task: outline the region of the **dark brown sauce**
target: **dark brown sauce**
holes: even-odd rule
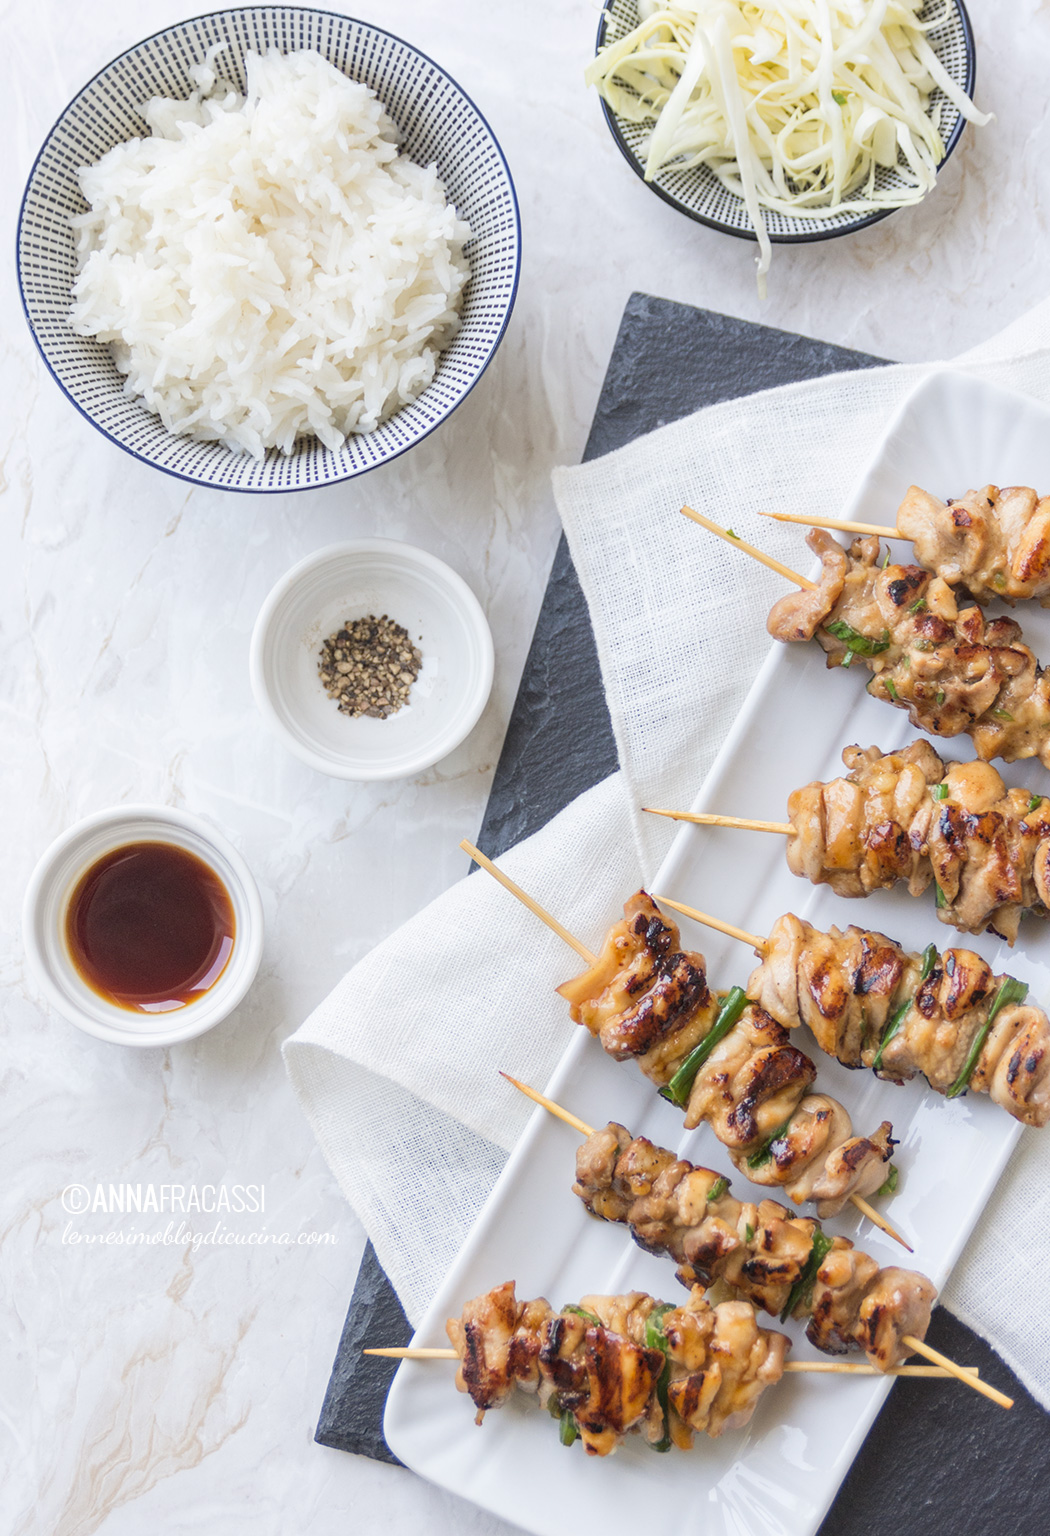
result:
[[[231,954],[235,936],[235,922],[231,899],[222,881],[200,858],[184,849],[162,842],[143,842],[119,846],[96,861],[79,880],[69,904],[66,921],[66,937],[72,959],[83,980],[102,997],[129,1010],[164,1013],[184,1006],[206,992],[219,978]]]

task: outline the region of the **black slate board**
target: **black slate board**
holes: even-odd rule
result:
[[[929,1334],[930,1343],[952,1357],[979,1366],[983,1377],[1018,1399],[1009,1415],[959,1386],[924,1381],[897,1382],[821,1529],[820,1536],[924,1536],[933,1528],[961,1536],[987,1536],[1021,1527],[1032,1533],[1050,1528],[1050,1436],[1047,1416],[987,1346],[946,1312],[936,1312]],[[617,769],[617,758],[586,605],[563,536],[560,540],[478,842],[493,858],[542,826],[575,797]],[[881,364],[878,358],[636,293],[627,304],[583,456],[591,460],[705,405],[797,380]],[[411,1332],[395,1294],[368,1244],[360,1270],[315,1437],[322,1444],[396,1462],[382,1438],[382,1408],[395,1363],[361,1359],[363,1346],[406,1342]]]

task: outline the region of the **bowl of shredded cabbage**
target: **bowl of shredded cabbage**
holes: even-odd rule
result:
[[[992,119],[974,106],[975,56],[973,34],[963,0],[667,0],[611,0],[600,21],[596,55],[586,70],[587,82],[597,87],[613,138],[633,170],[662,198],[697,221],[759,244],[757,270],[762,294],[774,244],[830,239],[866,226],[926,197],[968,121],[982,127]]]

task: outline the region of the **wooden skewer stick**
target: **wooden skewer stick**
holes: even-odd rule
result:
[[[751,946],[760,955],[765,955],[767,947],[766,942],[761,937],[707,914],[663,896],[654,896],[654,900],[660,905],[667,906],[690,918]]]
[[[942,1367],[926,1366],[922,1367],[908,1366],[897,1367],[882,1373],[870,1364],[837,1362],[814,1362],[792,1361],[784,1365],[784,1373],[843,1374],[862,1376],[882,1375],[949,1379],[956,1374]],[[365,1356],[400,1359],[425,1360],[455,1360],[459,1358],[454,1348],[392,1347],[388,1348],[369,1348],[362,1351]],[[978,1367],[955,1367],[964,1379],[979,1377]]]
[[[550,1113],[575,1129],[583,1135],[588,1137],[594,1134],[594,1128],[533,1088],[501,1070],[499,1074],[531,1100],[541,1106]]]
[[[965,1374],[959,1366],[935,1349],[913,1336],[905,1335],[901,1340],[906,1346],[935,1364],[940,1366],[963,1381],[972,1388],[1004,1408],[1009,1409],[1014,1406],[1014,1400],[990,1386]]]
[[[657,903],[671,908],[696,921],[748,944],[762,957],[767,951],[767,945],[759,936],[735,927],[716,918],[662,896],[656,896]],[[913,1253],[914,1249],[892,1225],[864,1197],[854,1194],[849,1197],[851,1202],[865,1217],[909,1252]]]
[[[816,590],[816,584],[734,534],[721,527],[702,514],[687,506],[682,506],[681,513],[730,544],[748,554],[760,563],[773,570],[804,590]]]
[[[647,807],[642,807],[643,812],[660,815],[671,819],[703,825],[721,826],[738,829],[758,831],[792,836],[796,835],[796,830],[791,823],[784,823],[723,815],[715,813],[685,812]]]
[[[760,514],[777,521],[859,534],[873,534],[887,539],[894,538],[912,542],[910,536],[903,535],[896,527],[832,518],[815,517],[810,515],[773,512],[764,512]]]
[[[530,910],[588,963],[593,964],[597,957],[546,910],[496,866],[492,861],[465,838],[459,845],[478,864],[482,867]]]

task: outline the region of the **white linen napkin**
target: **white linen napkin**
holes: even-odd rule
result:
[[[820,378],[709,407],[594,462],[554,472],[555,494],[593,625],[622,770],[575,801],[544,829],[500,859],[504,868],[575,931],[594,934],[608,922],[608,897],[652,878],[674,834],[674,824],[636,813],[641,804],[690,804],[769,647],[763,617],[784,583],[670,514],[690,500],[788,562],[797,557],[798,531],[757,518],[748,508],[841,507],[893,410],[930,368],[899,365]],[[370,1236],[411,1320],[417,1321],[469,1229],[531,1109],[495,1076],[496,1066],[542,1084],[566,1048],[565,1011],[552,988],[574,971],[564,946],[490,879],[476,875],[460,882],[355,966],[283,1048],[292,1082],[331,1168]],[[949,1308],[990,1341],[1045,1406],[1050,1407],[1050,1343],[1044,1330],[1031,1326],[1031,1278],[1050,1249],[1050,1142],[1027,1130],[942,1299]],[[1050,300],[952,365],[1050,403]],[[739,623],[741,608],[755,612],[756,623]]]

